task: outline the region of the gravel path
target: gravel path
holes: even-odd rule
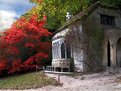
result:
[[[121,73],[116,75],[110,74],[106,72],[102,73],[97,73],[88,75],[78,76],[70,77],[72,76],[63,76],[65,75],[60,76],[60,80],[63,85],[61,86],[48,86],[40,88],[35,89],[25,90],[24,91],[121,91],[121,83],[118,83],[115,81],[117,77],[121,76]],[[49,76],[55,78],[53,79],[58,79],[58,75],[52,74],[46,74]],[[11,90],[0,90],[3,91],[13,91]],[[18,90],[13,90],[16,91]],[[20,90],[22,91],[24,90]]]

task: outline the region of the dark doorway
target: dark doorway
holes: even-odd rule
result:
[[[108,40],[107,49],[107,64],[109,68],[111,66],[110,53],[110,42]]]

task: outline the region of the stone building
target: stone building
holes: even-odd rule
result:
[[[52,42],[52,68],[53,66],[56,71],[64,71],[62,72],[73,71],[83,72],[90,71],[96,71],[103,70],[109,68],[116,68],[121,67],[121,11],[120,9],[116,7],[106,6],[99,3],[95,3],[94,5],[89,7],[85,12],[81,12],[76,15],[72,17],[67,22],[67,23],[58,30],[53,37]]]

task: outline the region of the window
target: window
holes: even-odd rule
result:
[[[100,22],[102,25],[115,26],[115,17],[114,16],[102,15],[101,13],[100,18]]]
[[[61,48],[61,58],[65,58],[66,57],[66,53],[65,48],[66,50],[65,45],[66,44],[62,43]]]

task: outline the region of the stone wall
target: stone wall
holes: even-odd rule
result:
[[[90,14],[86,20],[82,22],[83,21],[79,20],[66,27],[60,32],[57,33],[53,38],[52,44],[53,46],[56,45],[56,50],[57,48],[59,50],[55,52],[53,50],[53,59],[56,60],[60,60],[61,58],[60,45],[64,42],[66,46],[70,47],[71,51],[71,58],[73,58],[74,65],[73,66],[71,65],[72,68],[74,66],[75,71],[81,72],[92,71],[100,71],[104,69],[104,68],[108,66],[107,63],[108,65],[108,47],[107,45],[109,41],[110,47],[110,55],[111,67],[115,66],[120,63],[119,60],[121,58],[120,53],[121,51],[119,47],[120,46],[120,42],[118,46],[117,43],[117,42],[121,37],[121,16],[116,9],[112,8],[110,8],[98,7],[95,11]],[[100,22],[100,14],[108,15],[110,16],[114,16],[115,18],[115,26],[111,26],[101,25]],[[68,59],[67,56],[66,59]]]
[[[82,41],[83,37],[82,39],[82,27],[81,22],[75,22],[75,23],[69,26],[69,29],[73,30],[71,31],[70,31],[68,35],[65,37],[66,41],[66,44],[70,45],[71,49],[71,57],[73,58],[74,62],[74,70],[78,72],[83,72],[83,54]]]
[[[84,32],[83,30],[84,38],[83,36],[84,41],[83,42],[84,52],[85,58],[84,56],[85,67],[84,65],[85,69],[86,70],[90,70],[92,71],[101,70],[106,67],[107,67],[108,62],[107,64],[108,59],[107,54],[107,46],[108,40],[110,43],[110,53],[111,67],[116,65],[116,41],[120,38],[121,30],[120,31],[121,27],[121,15],[116,11],[118,10],[108,8],[104,8],[100,7],[94,11],[86,20],[85,22],[84,20],[83,27]],[[112,27],[112,26],[101,25],[100,22],[100,14],[108,15],[110,16],[114,16],[115,18],[115,26]]]

